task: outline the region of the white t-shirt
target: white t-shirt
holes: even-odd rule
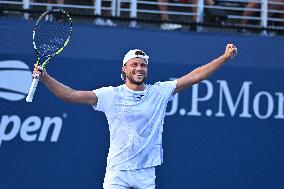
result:
[[[104,112],[107,118],[110,132],[110,146],[107,161],[107,169],[116,170],[131,170],[145,168],[159,165],[163,162],[162,141],[162,136],[163,126],[167,103],[172,99],[173,93],[176,87],[176,80],[172,81],[158,82],[153,85],[146,85],[145,91],[134,91],[128,88],[125,84],[117,87],[105,87],[95,90],[94,91],[98,98],[98,102],[96,106],[93,106],[95,110],[102,111]]]

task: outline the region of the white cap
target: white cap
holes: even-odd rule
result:
[[[143,52],[143,51],[139,49],[136,49],[128,51],[128,53],[124,56],[123,63],[123,67],[130,59],[135,58],[143,58],[146,62],[147,65],[148,63],[149,56],[145,55],[147,54]]]

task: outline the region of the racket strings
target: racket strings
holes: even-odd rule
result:
[[[66,41],[69,37],[71,28],[71,25],[69,21],[69,17],[67,15],[56,13],[51,13],[42,17],[39,21],[36,29],[35,36],[35,42],[37,49],[42,56],[51,56],[53,55],[63,47],[64,47]]]

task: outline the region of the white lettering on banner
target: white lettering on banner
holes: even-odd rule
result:
[[[0,122],[0,147],[3,141],[9,141],[13,139],[20,133],[20,138],[24,141],[25,141],[29,142],[39,140],[37,141],[43,142],[47,140],[47,136],[49,131],[51,130],[51,136],[50,141],[53,142],[57,142],[59,137],[60,132],[63,124],[63,121],[61,117],[44,117],[43,121],[40,117],[36,116],[31,116],[22,121],[21,122],[21,118],[17,115],[7,116],[9,115],[2,115]]]
[[[240,102],[241,98],[243,99],[243,110],[241,114],[240,113],[240,117],[247,117],[247,118],[251,117],[251,116],[248,111],[249,111],[249,88],[252,83],[253,82],[244,82],[242,86],[241,90],[234,106],[233,101],[227,82],[228,81],[223,81],[219,80],[217,81],[220,85],[219,90],[219,111],[215,114],[217,118],[218,117],[223,117],[226,115],[222,112],[223,104],[223,94],[224,94],[231,116],[234,116]]]
[[[266,118],[270,117],[273,112],[273,105],[274,107],[273,101],[273,97],[267,92],[263,91],[258,93],[257,93],[255,97],[254,96],[253,105],[253,109],[256,116],[261,119],[268,119]],[[260,112],[260,97],[263,96],[263,95],[267,97],[268,103],[267,111],[265,115],[261,115]]]
[[[213,94],[213,87],[212,83],[207,80],[201,81],[206,85],[207,89],[207,93],[206,96],[202,97],[198,97],[198,93],[199,91],[198,89],[199,85],[193,85],[192,88],[192,98],[191,103],[192,101],[191,111],[187,113],[187,115],[194,116],[201,116],[201,112],[198,111],[198,102],[205,101],[209,100],[212,96]]]
[[[251,89],[253,86],[253,81],[243,81],[243,82],[235,99],[231,93],[230,88],[226,80],[217,80],[215,84],[208,80],[204,80],[199,84],[193,85],[191,89],[192,93],[190,101],[191,103],[191,107],[187,113],[186,109],[183,107],[181,108],[179,103],[181,96],[177,94],[171,103],[171,107],[170,110],[167,110],[166,115],[169,116],[174,115],[178,113],[182,116],[186,115],[191,116],[205,116],[226,117],[228,114],[232,117],[247,118],[251,118],[266,119],[270,118],[279,119],[284,119],[284,94],[280,92],[273,93],[266,91],[259,91],[255,94],[251,94]],[[199,107],[204,107],[210,100],[214,103],[218,103],[218,110],[215,111],[209,108],[203,112],[199,111]],[[204,95],[204,88],[202,91],[202,95],[200,95],[200,85],[204,85],[206,93]],[[228,112],[224,111],[228,109]]]
[[[274,94],[277,96],[278,96],[278,112],[276,116],[275,114],[275,118],[278,119],[284,119],[284,111],[283,113],[284,109],[284,105],[283,107],[284,103],[284,97],[283,93],[280,93],[278,92]]]

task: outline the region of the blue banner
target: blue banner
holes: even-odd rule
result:
[[[116,86],[123,83],[120,77],[123,56],[129,49],[140,48],[150,56],[148,83],[175,79],[216,58],[224,52],[226,44],[232,42],[237,45],[239,54],[206,80],[177,95],[168,105],[163,134],[164,165],[157,167],[157,188],[167,189],[202,188],[235,189],[244,188],[273,189],[284,188],[284,78],[284,67],[281,62],[284,58],[284,48],[283,37],[244,36],[231,34],[195,33],[180,31],[175,32],[144,29],[137,29],[102,27],[75,24],[70,43],[64,51],[47,65],[47,71],[61,82],[75,89],[90,90],[109,85]],[[40,82],[32,103],[26,103],[25,98],[32,80],[31,75],[35,58],[32,45],[32,28],[35,22],[1,19],[0,66],[0,188],[7,189],[51,189],[102,188],[109,142],[109,137],[107,121],[102,113],[94,111],[91,106],[79,105],[66,103],[58,99]]]

